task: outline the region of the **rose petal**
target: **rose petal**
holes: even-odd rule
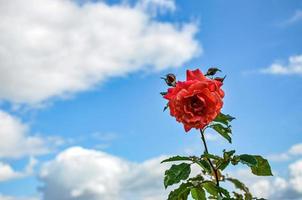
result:
[[[201,81],[206,79],[206,78],[199,69],[198,69],[191,71],[192,70],[187,70],[187,81],[192,80],[199,80]]]

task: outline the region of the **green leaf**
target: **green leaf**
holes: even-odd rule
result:
[[[245,200],[253,200],[253,197],[251,193],[248,192],[244,194],[245,198]]]
[[[225,197],[230,198],[230,196],[229,192],[225,189],[221,187],[219,187],[217,186],[220,193],[222,193]]]
[[[236,200],[244,200],[243,195],[236,192],[233,192],[235,199]]]
[[[233,156],[232,160],[231,158],[231,162],[233,165],[237,165],[238,164],[240,160],[239,156],[235,156],[237,155]]]
[[[206,171],[206,172],[211,173],[212,171],[210,164],[205,160],[203,160],[201,159],[194,162],[197,164]]]
[[[206,181],[202,183],[202,185],[207,192],[212,195],[216,197],[217,197],[217,196],[219,192],[219,190],[215,183],[214,183],[211,181]]]
[[[230,122],[235,119],[235,117],[231,117],[233,116],[226,114],[228,115],[226,115],[222,113],[221,113],[213,120],[216,122],[222,123],[226,125],[229,125]]]
[[[245,186],[246,185],[237,179],[233,178],[226,178],[226,180],[231,181],[229,182],[233,183],[236,188],[241,190],[247,193],[249,193],[249,189]]]
[[[216,155],[207,153],[205,153],[200,157],[205,158],[217,160],[219,160],[224,159]]]
[[[192,183],[196,182],[200,182],[204,181],[204,177],[200,174],[199,174],[194,177],[188,179],[188,181],[192,182]]]
[[[187,200],[188,196],[190,192],[190,191],[191,184],[189,183],[182,183],[179,187],[171,192],[170,193],[168,197],[168,200]]]
[[[221,124],[216,123],[216,124],[211,125],[210,127],[214,129],[217,132],[223,137],[228,140],[229,143],[232,143],[232,139],[230,135],[232,132],[229,126],[227,127],[226,127]]]
[[[252,171],[252,173],[258,176],[273,176],[272,171],[271,173],[271,168],[269,164],[268,160],[264,159],[262,156],[258,155],[254,155],[254,157],[257,161],[257,165],[251,167]]]
[[[223,170],[228,166],[234,153],[235,153],[235,150],[228,151],[224,150],[223,151],[223,159],[217,162],[216,165],[217,167],[218,165],[218,169]]]
[[[226,151],[224,149],[223,153],[224,159],[227,159],[234,155],[235,151],[236,150]]]
[[[258,165],[257,164],[257,161],[255,157],[253,155],[243,154],[238,156],[239,157],[239,161],[242,163],[247,165],[251,167],[254,166]]]
[[[171,157],[160,162],[163,163],[167,162],[180,161],[190,161],[194,160],[190,157],[186,156],[175,156]]]
[[[191,188],[191,194],[193,199],[196,200],[206,200],[206,196],[205,191],[201,188]]]
[[[182,180],[186,180],[189,176],[191,171],[190,164],[184,163],[182,163],[178,165],[172,165],[170,169],[165,171],[164,185],[165,187],[166,188],[171,185],[178,183]]]
[[[223,170],[229,165],[230,161],[231,160],[223,160],[217,163],[218,169]]]

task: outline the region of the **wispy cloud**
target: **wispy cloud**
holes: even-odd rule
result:
[[[284,22],[285,25],[287,25],[295,23],[302,21],[302,10],[296,10],[296,11],[289,19]]]
[[[297,10],[290,15],[287,19],[285,19],[277,24],[278,27],[282,27],[283,28],[296,24],[300,22],[302,22],[302,10],[300,9]]]
[[[302,55],[296,55],[294,56],[290,56],[287,63],[275,62],[268,67],[263,69],[259,69],[260,73],[278,75],[302,75]]]

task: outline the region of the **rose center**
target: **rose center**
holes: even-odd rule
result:
[[[201,115],[203,110],[204,110],[204,103],[201,99],[196,96],[193,96],[190,100],[190,106],[194,114]]]

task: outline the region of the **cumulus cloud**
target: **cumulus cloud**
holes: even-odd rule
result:
[[[169,67],[178,67],[201,52],[201,47],[194,37],[198,27],[192,23],[182,25],[158,21],[149,12],[145,12],[142,6],[122,4],[109,5],[102,1],[91,3],[87,2],[80,6],[73,1],[67,0],[14,0],[10,1],[0,1],[0,99],[18,103],[36,104],[53,97],[64,97],[89,89],[111,77],[121,76],[141,70],[149,70],[153,71],[165,69]],[[173,1],[165,0],[148,0],[140,1],[140,5],[155,5],[162,8],[173,10],[175,5]]]
[[[288,62],[287,64],[283,64],[279,62],[276,62],[267,68],[261,69],[260,71],[261,73],[279,75],[292,75],[296,74],[298,75],[302,75],[302,55],[297,55],[289,57]]]
[[[0,139],[1,137],[0,144],[0,158],[19,158],[24,156],[28,156],[39,155],[47,153],[52,149],[54,145],[49,143],[53,141],[55,145],[57,140],[58,139],[50,137],[44,139],[41,137],[29,134],[30,129],[28,125],[23,123],[20,119],[5,112],[0,110]]]
[[[302,160],[299,160],[289,166],[291,179],[290,178],[290,182],[289,182],[292,186],[297,192],[301,193],[301,196],[300,196],[302,199]]]
[[[258,177],[251,174],[250,170],[241,169],[232,174],[233,176],[238,177],[248,185],[251,191],[255,196],[275,200],[302,200],[302,160],[298,160],[293,163],[289,165],[288,170],[289,176],[286,178],[276,175],[273,177]]]
[[[40,178],[44,186],[40,189],[43,195],[44,200],[94,200],[126,200],[130,199],[135,200],[160,200],[166,197],[163,188],[163,174],[167,166],[159,164],[163,157],[156,158],[140,163],[133,163],[100,151],[85,149],[81,147],[72,147],[60,153],[54,160],[43,165],[40,174]]]

